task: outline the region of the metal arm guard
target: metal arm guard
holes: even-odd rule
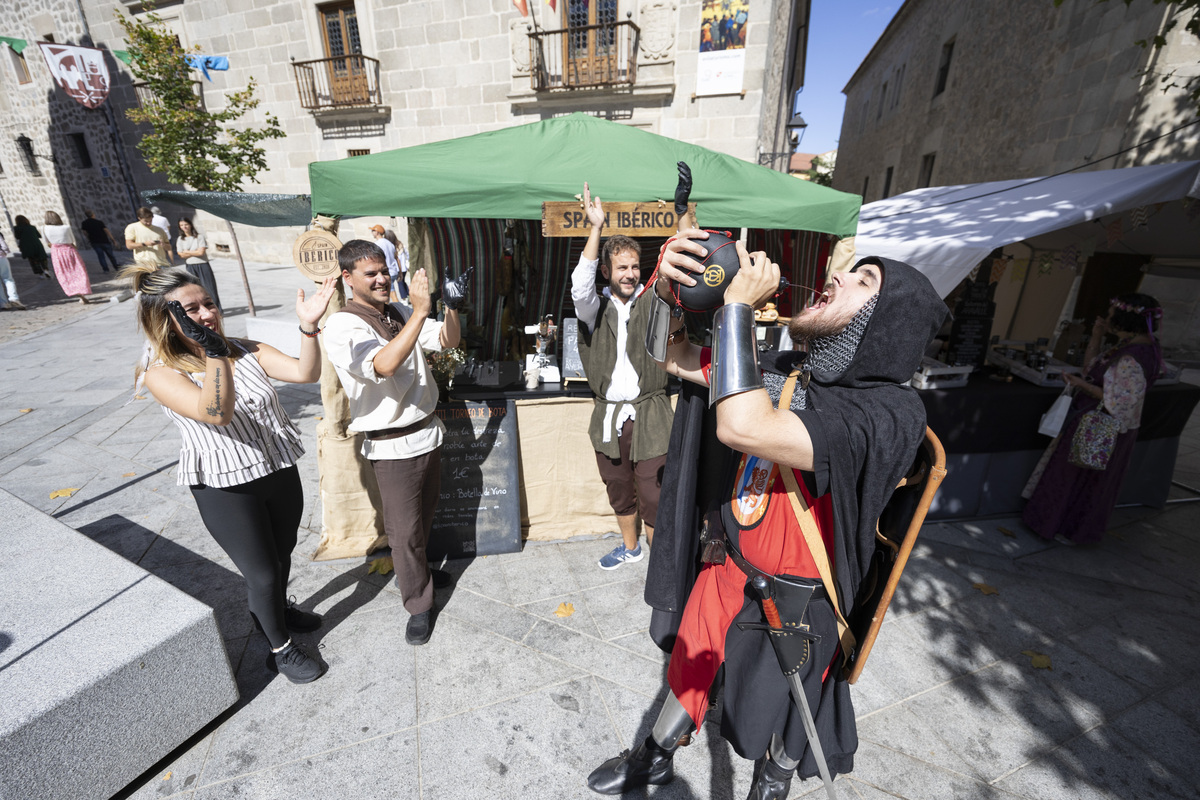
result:
[[[651,294],[645,343],[647,352],[651,358],[660,363],[665,362],[668,346],[668,340],[671,315],[670,307],[659,296],[652,285],[646,290]]]
[[[714,314],[711,358],[709,406],[729,396],[763,387],[762,378],[758,365],[753,314],[751,305],[740,303],[721,305]]]

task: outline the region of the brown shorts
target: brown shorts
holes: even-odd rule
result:
[[[646,525],[654,526],[658,505],[666,454],[638,462],[630,461],[630,451],[634,424],[632,420],[626,420],[619,437],[620,459],[612,459],[597,451],[596,458],[600,475],[606,487],[610,504],[616,514],[620,517],[638,513]]]

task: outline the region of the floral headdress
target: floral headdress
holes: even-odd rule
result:
[[[1159,306],[1148,307],[1135,305],[1124,302],[1115,296],[1110,301],[1110,305],[1119,310],[1136,314],[1140,316],[1146,316],[1148,320],[1152,319],[1158,322],[1162,317],[1162,308]]]

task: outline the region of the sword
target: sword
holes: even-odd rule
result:
[[[813,753],[828,796],[831,800],[836,800],[837,797],[829,770],[817,732],[814,719],[804,691],[799,673],[795,672],[786,676],[792,696],[800,712],[808,741]],[[757,575],[750,581],[760,597],[765,617],[769,626],[775,630],[782,630],[783,626],[767,580],[763,575]],[[768,634],[777,653],[783,665],[782,657],[778,650],[775,637]]]

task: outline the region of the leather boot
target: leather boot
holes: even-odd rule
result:
[[[618,756],[606,761],[589,775],[588,784],[591,789],[600,794],[615,795],[650,784],[663,785],[673,780],[673,752],[660,747],[649,735],[644,741],[631,751],[627,749]]]
[[[790,783],[795,770],[784,770],[766,755],[755,761],[754,781],[746,800],[787,800],[790,788]]]

